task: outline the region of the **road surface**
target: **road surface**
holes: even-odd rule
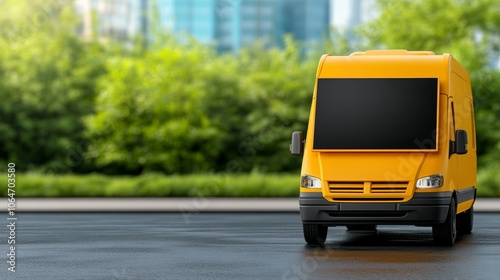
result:
[[[325,247],[308,247],[303,239],[299,213],[199,213],[18,213],[15,230],[16,250],[16,273],[8,272],[7,256],[9,252],[7,244],[8,226],[0,230],[2,247],[0,279],[499,279],[500,271],[500,213],[480,213],[475,215],[475,227],[472,235],[459,237],[457,244],[453,248],[434,246],[430,228],[407,226],[379,226],[378,232],[351,232],[342,227],[330,228]],[[0,215],[6,226],[8,215]]]

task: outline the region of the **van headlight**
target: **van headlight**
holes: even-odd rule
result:
[[[443,175],[439,174],[434,174],[436,175],[433,175],[425,177],[418,179],[417,183],[416,184],[416,188],[437,188],[442,187],[444,182],[444,178]]]
[[[301,178],[301,187],[306,188],[313,188],[320,189],[321,187],[321,180],[317,178],[310,176],[306,175],[302,175]]]

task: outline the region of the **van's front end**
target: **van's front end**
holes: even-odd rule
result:
[[[467,148],[467,137],[456,135],[451,123],[449,103],[449,55],[435,55],[429,52],[385,51],[369,51],[344,57],[324,55],[320,60],[310,114],[307,135],[303,141],[301,132],[293,132],[291,149],[293,154],[303,154],[300,187],[300,211],[306,242],[313,244],[321,244],[326,240],[328,226],[345,226],[349,229],[373,229],[382,224],[401,224],[425,226],[433,226],[434,238],[442,243],[453,244],[456,234],[457,195],[456,176],[457,168],[449,165],[449,158]],[[466,195],[475,195],[475,191]]]

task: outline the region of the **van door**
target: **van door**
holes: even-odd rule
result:
[[[448,106],[449,110],[448,113],[448,122],[449,144],[449,153],[448,172],[447,176],[449,177],[450,181],[448,181],[451,187],[456,190],[459,188],[459,177],[458,179],[459,174],[458,169],[459,171],[459,161],[458,156],[455,152],[455,139],[456,123],[455,116],[454,101],[452,97],[450,97]],[[445,180],[446,182],[446,177]]]
[[[457,114],[461,119],[460,127],[457,129],[465,129],[467,132],[468,151],[466,154],[458,156],[459,163],[458,168],[459,190],[458,203],[464,202],[473,198],[475,184],[476,170],[476,149],[474,115],[472,100],[468,98],[465,98],[460,110]]]

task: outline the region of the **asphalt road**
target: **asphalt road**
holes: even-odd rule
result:
[[[326,247],[308,247],[303,240],[300,219],[297,213],[224,214],[126,213],[107,214],[19,213],[16,222],[16,273],[7,271],[7,227],[0,230],[1,246],[1,262],[0,279],[500,279],[500,214],[479,213],[475,217],[475,228],[472,235],[462,236],[453,248],[434,246],[430,228],[407,226],[379,226],[378,232],[351,232],[342,227],[330,228]],[[0,215],[6,226],[7,215]]]

